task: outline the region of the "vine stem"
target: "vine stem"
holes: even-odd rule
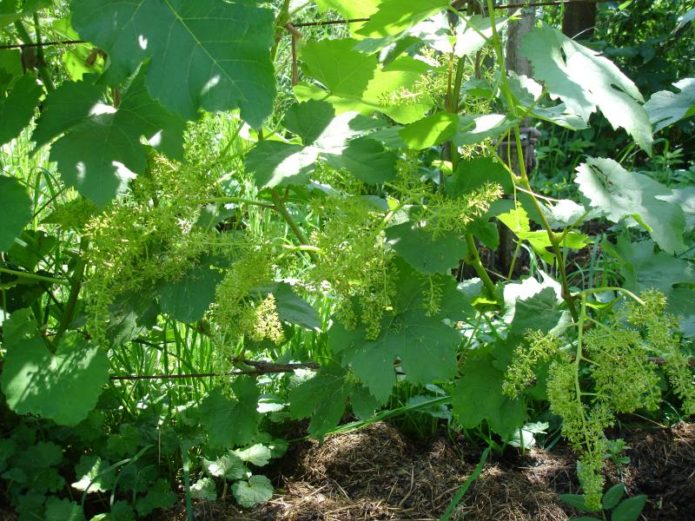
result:
[[[450,59],[449,76],[447,89],[446,108],[449,113],[457,116],[460,103],[460,92],[463,79],[464,59],[462,56],[456,63],[455,73],[451,65],[454,61],[455,56],[452,51]],[[480,258],[474,238],[472,234],[466,232],[465,239],[469,251],[465,261],[474,268],[475,272],[483,282],[486,292],[494,299],[495,285],[486,270]],[[459,157],[458,150],[453,141],[448,141],[449,156],[452,166],[452,170],[455,170],[459,162]],[[443,189],[443,174],[440,178],[440,189]]]
[[[285,204],[285,200],[278,192],[276,188],[271,188],[271,194],[274,204],[273,209],[278,212],[285,221],[294,234],[300,242],[302,246],[310,246],[310,242],[305,234],[298,225],[289,212]],[[316,253],[310,249],[302,248],[302,251],[307,251],[312,260],[316,260]]]
[[[494,283],[485,269],[480,258],[474,238],[471,233],[465,233],[465,239],[468,247],[469,253],[465,261],[472,266],[482,281],[486,290],[490,297],[494,297],[495,287]]]
[[[29,280],[33,280],[55,284],[70,285],[70,282],[67,280],[50,277],[27,272],[20,271],[2,267],[0,267],[0,273],[4,273],[22,278]]]
[[[531,193],[530,197],[540,218],[541,224],[548,236],[556,261],[562,289],[562,295],[575,322],[578,320],[579,316],[573,296],[570,290],[563,254],[560,248],[561,241],[552,230],[539,202],[533,192],[526,169],[519,127],[517,123],[513,128],[516,145],[517,157],[521,182],[524,188]],[[496,25],[493,0],[487,0],[487,4],[489,13],[492,35],[493,46],[499,63],[502,88],[510,111],[513,117],[518,118],[517,110],[507,77],[507,73],[501,41]]]
[[[215,197],[193,200],[190,202],[193,204],[201,204],[224,203],[236,203],[253,205],[273,209],[276,207],[273,203],[240,197],[230,196],[223,196],[221,197]]]
[[[79,256],[77,260],[71,281],[71,288],[65,308],[63,313],[56,333],[53,339],[53,343],[57,346],[60,340],[74,318],[77,304],[82,285],[86,267],[86,262],[83,255],[87,248],[89,243],[88,239],[83,238],[80,243]]]

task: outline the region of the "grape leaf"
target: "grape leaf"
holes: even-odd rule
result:
[[[441,379],[446,380],[456,375],[456,351],[460,341],[460,334],[442,321],[444,317],[458,320],[466,314],[465,297],[457,292],[452,277],[444,276],[432,282],[439,287],[441,283],[442,297],[442,309],[428,316],[423,299],[423,283],[413,270],[402,264],[399,269],[399,293],[395,303],[395,311],[384,316],[379,336],[373,340],[367,340],[364,325],[349,331],[337,320],[329,331],[328,342],[332,352],[339,356],[342,364],[351,368],[379,403],[384,403],[389,397],[396,380],[394,362],[398,358],[405,373],[406,379],[417,384],[426,384]]]
[[[370,120],[354,112],[345,112],[329,120],[334,111],[329,103],[315,101],[310,101],[293,106],[290,117],[284,121],[290,130],[298,132],[306,146],[274,141],[259,141],[246,157],[246,170],[254,174],[259,187],[272,187],[284,184],[303,184],[307,182],[307,174],[312,172],[318,159],[323,159],[335,168],[348,170],[358,178],[370,183],[384,182],[396,175],[396,154],[387,150],[378,142],[362,136],[373,126]]]
[[[95,406],[103,385],[107,382],[109,364],[105,352],[96,347],[90,347],[79,335],[66,335],[55,355],[48,351],[43,341],[37,337],[8,346],[0,382],[9,407],[19,414],[32,414],[51,419],[60,425],[73,426],[82,421]]]
[[[504,380],[505,373],[495,368],[491,356],[471,356],[466,362],[463,369],[463,376],[457,381],[451,393],[454,416],[464,428],[475,428],[483,421],[487,421],[491,429],[503,437],[511,436],[517,429],[521,428],[526,419],[526,406],[522,400],[512,400],[502,394],[502,384]]]
[[[13,88],[6,97],[0,98],[0,121],[2,121],[0,128],[0,145],[4,144],[17,137],[22,130],[28,125],[32,118],[42,92],[41,88],[33,77],[29,75],[25,75],[15,84]]]
[[[584,122],[588,122],[590,116],[598,107],[614,128],[623,127],[642,149],[651,154],[653,138],[649,118],[644,108],[640,103],[643,99],[635,84],[628,78],[609,60],[598,53],[577,43],[552,27],[544,25],[534,29],[523,38],[522,51],[532,64],[535,78],[545,83],[550,95],[554,99],[561,98],[569,112],[581,117]]]
[[[371,184],[383,183],[392,179],[396,176],[396,164],[397,158],[396,154],[385,149],[383,145],[377,141],[365,137],[351,140],[340,156],[333,155],[325,157],[334,168],[345,168],[353,175],[366,183]]]
[[[463,160],[459,163],[456,169],[451,176],[447,178],[446,187],[447,196],[456,197],[462,196],[480,188],[487,183],[493,182],[499,184],[507,194],[513,192],[513,182],[511,176],[500,162],[490,157],[483,157],[473,159]]]
[[[178,280],[165,283],[159,288],[159,300],[162,311],[168,314],[176,320],[189,323],[202,319],[206,311],[215,298],[216,288],[222,278],[222,274],[205,265],[199,265],[190,269]]]
[[[186,126],[183,120],[167,111],[150,97],[144,83],[144,73],[141,72],[127,91],[118,109],[104,105],[98,105],[91,109],[90,117],[75,125],[71,115],[64,123],[73,127],[51,147],[50,158],[58,163],[58,168],[64,181],[101,207],[127,189],[128,181],[146,168],[146,150],[140,142],[141,136],[146,138],[150,145],[175,158],[181,158],[183,151],[183,132]],[[57,120],[61,115],[53,113],[56,119],[51,119],[50,129],[39,134],[42,141],[55,132],[61,126]],[[93,89],[84,87],[91,96]]]
[[[632,218],[645,227],[658,245],[664,250],[670,253],[682,252],[685,248],[683,234],[685,226],[685,216],[680,206],[660,199],[672,195],[672,191],[646,175],[628,172],[613,160],[604,158],[588,158],[587,162],[578,167],[576,181],[582,194],[589,199],[591,206],[600,210],[611,222],[618,222],[625,218]]]
[[[264,140],[259,142],[250,150],[245,159],[245,165],[246,171],[254,175],[256,183],[259,188],[269,188],[289,184],[305,184],[308,179],[305,175],[313,170],[319,151],[314,147],[303,147],[299,145],[275,141]]]
[[[262,289],[262,293],[266,294],[272,293],[276,300],[277,311],[281,321],[299,325],[310,330],[319,330],[321,326],[320,319],[315,309],[303,299],[297,295],[289,284],[285,283],[280,283],[271,287]]]
[[[386,236],[394,250],[413,267],[423,273],[446,273],[460,261],[465,255],[467,250],[465,242],[456,233],[450,232],[436,236],[425,226],[421,226],[417,223],[408,221],[386,229]]]
[[[679,284],[691,286],[695,284],[695,266],[687,260],[672,256],[662,251],[655,251],[654,244],[651,240],[639,241],[630,241],[623,237],[619,237],[616,249],[605,243],[606,250],[620,260],[619,264],[621,274],[624,278],[624,286],[628,289],[639,291],[650,289],[657,289],[669,298],[669,304],[675,290],[674,285]]]
[[[486,139],[498,137],[507,131],[515,125],[515,121],[507,116],[502,114],[487,114],[478,116],[461,116],[459,122],[458,129],[452,140],[457,146],[469,145],[479,143]]]
[[[446,112],[438,112],[406,126],[399,131],[399,135],[409,148],[416,150],[422,150],[442,143],[453,137],[457,130],[458,126],[458,119],[457,115]]]
[[[553,259],[553,254],[548,250],[553,246],[547,232],[542,230],[536,231],[531,231],[529,217],[522,205],[517,208],[497,215],[497,219],[508,227],[519,239],[528,241],[536,253],[544,260],[550,263]],[[583,248],[591,242],[590,238],[586,235],[573,230],[562,235],[562,239],[559,244],[560,247],[578,250]]]
[[[338,12],[347,19],[358,18],[366,18],[378,10],[376,9],[381,0],[316,0],[316,3],[322,11],[333,10]]]
[[[367,23],[357,33],[370,38],[387,36],[401,33],[430,15],[449,7],[449,0],[410,0],[405,6],[401,0],[381,0],[377,12],[372,15]]]
[[[253,475],[246,481],[237,481],[232,486],[232,491],[235,498],[240,505],[245,508],[249,508],[272,499],[273,487],[271,482],[266,476],[260,475]]]
[[[295,87],[295,93],[299,99],[313,99],[326,101],[335,107],[337,112],[354,111],[364,114],[380,112],[388,116],[398,123],[407,124],[421,119],[434,104],[433,100],[429,93],[421,93],[415,85],[432,66],[408,56],[402,56],[383,66],[379,65],[374,57],[354,50],[355,40],[325,40],[308,46],[309,52],[303,50],[302,57],[305,73],[317,79],[326,89],[308,84],[301,84]],[[340,63],[342,67],[335,67],[335,63]]]
[[[171,0],[164,2],[157,0],[139,0],[125,3],[119,0],[72,0],[72,22],[81,37],[91,41],[109,54],[110,66],[107,72],[113,80],[119,81],[134,72],[143,61],[150,59],[146,81],[150,95],[169,110],[187,119],[196,119],[198,110],[219,111],[240,108],[242,118],[257,129],[271,112],[275,93],[274,71],[270,55],[274,32],[274,19],[272,11],[258,6],[256,2],[242,1],[231,3],[220,0]]]
[[[0,179],[0,251],[6,251],[10,249],[14,243],[14,239],[20,235],[23,229],[32,220],[32,202],[26,190],[22,184],[14,178],[1,176]]]
[[[290,391],[289,399],[290,403],[290,412],[293,418],[311,418],[308,431],[311,435],[321,438],[338,424],[345,410],[346,402],[353,386],[346,378],[347,372],[339,366],[333,364],[322,367],[314,377],[304,382]]]
[[[42,146],[61,134],[75,128],[89,118],[92,113],[99,110],[99,102],[103,94],[103,88],[84,81],[78,82],[66,81],[47,95],[44,101],[42,111],[32,135],[32,139],[35,143],[37,148]]]
[[[328,103],[316,100],[309,100],[309,101],[298,103],[289,108],[284,117],[282,123],[286,129],[301,137],[304,145],[309,145],[315,142],[327,128],[335,116],[335,109]]]
[[[254,378],[240,377],[231,385],[237,399],[227,398],[218,387],[214,389],[205,397],[198,409],[201,424],[208,437],[208,442],[211,448],[228,448],[233,446],[244,445],[252,441],[257,432],[259,415],[256,410],[259,394]]]
[[[695,78],[686,78],[673,84],[680,92],[676,93],[665,90],[654,93],[644,106],[647,111],[650,120],[654,126],[656,132],[681,120],[695,115]]]
[[[304,46],[301,53],[302,65],[304,72],[319,81],[331,94],[348,97],[360,97],[373,77],[377,67],[377,57],[354,50],[357,40],[349,39],[340,39],[338,40],[325,40],[310,42]]]

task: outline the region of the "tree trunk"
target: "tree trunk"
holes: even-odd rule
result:
[[[562,28],[562,32],[567,36],[574,39],[590,39],[593,34],[597,13],[597,4],[592,2],[570,2],[565,7]]]

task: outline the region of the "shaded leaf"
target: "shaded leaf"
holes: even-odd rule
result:
[[[408,221],[386,229],[386,236],[394,250],[414,268],[423,273],[448,273],[465,255],[467,250],[465,243],[458,234],[451,232],[441,234],[436,236],[426,227]]]
[[[218,111],[240,108],[242,118],[257,129],[271,112],[275,91],[274,69],[269,56],[274,34],[274,19],[272,11],[259,6],[254,2],[226,2],[219,0],[173,1],[143,0],[125,3],[118,0],[72,0],[72,22],[81,37],[91,41],[109,54],[110,64],[107,74],[118,81],[133,73],[143,61],[150,59],[146,80],[147,89],[152,96],[170,110],[187,119],[195,119],[199,109]]]
[[[202,319],[210,304],[215,300],[216,288],[223,277],[220,272],[212,269],[206,265],[200,265],[194,267],[183,274],[179,280],[168,282],[162,285],[159,290],[159,299],[161,310],[176,320],[189,323]]]
[[[6,97],[0,99],[0,121],[3,123],[0,126],[0,145],[4,144],[17,137],[22,130],[30,123],[39,100],[42,93],[42,89],[31,75],[25,75],[15,84],[13,88]]]
[[[493,431],[504,437],[512,436],[516,430],[522,427],[526,419],[526,407],[523,401],[510,399],[502,394],[502,386],[505,376],[504,372],[495,368],[491,356],[471,356],[464,365],[462,377],[458,379],[451,393],[454,416],[464,428],[474,428],[486,420]]]
[[[32,220],[32,202],[25,188],[17,179],[10,177],[0,176],[0,251],[7,251],[13,246],[15,238],[19,236],[24,228]]]
[[[64,181],[101,207],[126,190],[129,180],[146,168],[147,157],[145,148],[140,142],[141,137],[145,137],[150,145],[174,158],[181,158],[183,151],[183,141],[184,121],[168,112],[149,96],[144,84],[144,76],[141,72],[127,91],[118,109],[104,105],[92,107],[88,118],[76,124],[71,113],[67,113],[68,118],[62,121],[51,120],[50,130],[44,131],[48,137],[59,127],[71,126],[70,130],[52,146],[50,158],[58,163],[58,168]],[[61,114],[53,114],[60,120]],[[41,132],[41,141],[46,139]]]
[[[33,338],[8,346],[0,382],[9,407],[19,414],[33,414],[54,420],[57,424],[72,426],[82,421],[95,406],[103,386],[108,380],[108,360],[106,354],[98,348],[88,346],[82,338],[76,335],[65,336],[58,351],[54,354],[50,353],[41,339]]]

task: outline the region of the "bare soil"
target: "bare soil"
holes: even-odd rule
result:
[[[229,502],[201,503],[195,504],[196,520],[272,521],[336,521],[369,520],[428,521],[438,520],[449,504],[452,497],[473,471],[480,457],[480,449],[469,445],[462,439],[453,440],[443,436],[425,443],[412,441],[388,424],[378,423],[356,432],[330,437],[322,444],[310,442],[293,447],[278,465],[270,471],[277,488],[272,501],[251,511],[238,510]],[[575,514],[559,500],[559,493],[577,493],[574,456],[569,450],[562,448],[551,451],[534,449],[522,455],[515,452],[491,457],[483,472],[456,509],[451,520],[484,521],[565,521]],[[644,493],[650,498],[641,519],[651,521],[695,521],[695,424],[682,423],[671,429],[633,431],[623,435],[629,446],[630,463],[619,468],[609,467],[607,477],[609,484],[624,481],[629,495]],[[170,512],[166,519],[186,519],[180,506],[176,512]]]

